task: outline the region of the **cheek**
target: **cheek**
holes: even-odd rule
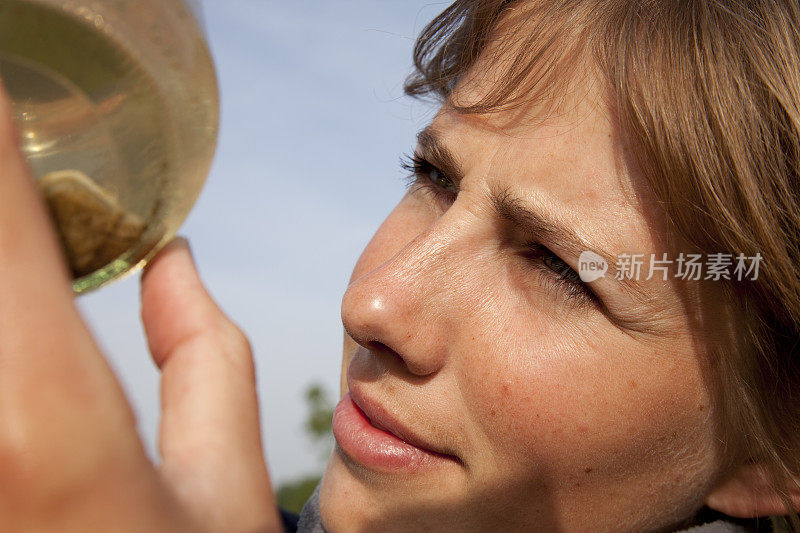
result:
[[[560,480],[591,472],[616,477],[646,468],[657,469],[686,454],[687,449],[700,449],[698,440],[711,440],[707,428],[708,402],[698,365],[672,351],[644,350],[641,344],[615,330],[603,332],[584,325],[564,324],[541,315],[518,324],[507,320],[501,332],[485,332],[480,343],[473,346],[460,374],[472,419],[479,425],[485,448],[493,451],[493,469],[506,472],[537,471]]]

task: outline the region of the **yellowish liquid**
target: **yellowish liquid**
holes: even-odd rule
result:
[[[28,1],[2,0],[0,4],[0,74],[13,104],[22,149],[37,180],[53,172],[74,171],[93,182],[87,190],[95,191],[104,201],[144,224],[139,236],[111,259],[98,252],[94,263],[84,261],[82,267],[72,265],[75,278],[73,287],[76,293],[94,289],[142,264],[174,235],[196,199],[210,163],[216,138],[217,116],[216,83],[208,54],[199,57],[208,64],[198,71],[202,79],[186,80],[185,88],[180,84],[157,83],[158,72],[148,71],[134,52],[114,38],[113,30],[58,9]],[[97,215],[72,208],[60,212],[77,214],[64,225],[72,240],[97,238]],[[184,132],[188,120],[179,120],[187,114],[205,122]],[[200,51],[206,48],[195,43]]]

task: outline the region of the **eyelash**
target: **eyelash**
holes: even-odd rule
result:
[[[530,242],[525,247],[525,251],[522,255],[528,260],[527,265],[545,275],[538,278],[540,286],[546,290],[555,290],[566,296],[569,300],[583,305],[587,305],[595,301],[594,293],[587,289],[577,273],[560,258],[544,246],[536,242]]]
[[[571,301],[584,305],[592,303],[595,299],[594,294],[588,290],[576,272],[559,257],[546,247],[537,242],[528,242],[524,247],[523,257],[527,260],[527,264],[544,276],[538,276],[540,286],[547,291],[554,290],[565,296]],[[412,155],[405,154],[401,159],[401,167],[408,173],[405,177],[406,187],[411,193],[422,192],[430,195],[435,201],[448,204],[453,202],[458,194],[453,181],[427,159],[416,153]],[[430,177],[433,172],[440,176],[438,181],[450,183],[449,187],[436,183],[435,178]]]
[[[434,200],[439,201],[450,202],[454,201],[457,194],[453,181],[448,178],[434,165],[425,158],[416,153],[412,155],[405,154],[401,157],[401,167],[408,173],[405,177],[408,189],[412,194],[419,191],[431,195]],[[432,172],[438,173],[442,180],[450,183],[449,189],[435,182],[431,177]]]

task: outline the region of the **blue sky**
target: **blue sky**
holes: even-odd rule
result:
[[[342,336],[340,305],[353,265],[374,231],[403,194],[404,186],[398,162],[401,154],[414,148],[414,133],[430,121],[435,109],[402,96],[402,81],[410,71],[413,37],[448,3],[412,0],[316,0],[204,0],[205,22],[221,88],[222,121],[216,158],[203,193],[180,233],[189,239],[202,276],[214,297],[250,337],[255,352],[265,448],[274,481],[279,483],[320,469],[323,462],[304,436],[301,425],[306,413],[301,394],[310,382],[323,383],[334,396],[338,394]],[[158,419],[158,375],[149,358],[139,320],[138,275],[78,299],[81,309],[120,377],[137,412],[142,436],[154,455]]]

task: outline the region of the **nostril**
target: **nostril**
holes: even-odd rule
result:
[[[371,353],[386,355],[384,356],[395,358],[402,363],[403,359],[400,354],[385,344],[381,342],[377,341],[369,341],[365,347],[369,349]]]
[[[385,367],[398,365],[405,369],[405,372],[421,377],[428,376],[434,371],[425,361],[417,360],[417,357],[413,357],[408,353],[404,353],[396,351],[384,343],[377,341],[371,341],[364,347],[368,348],[369,352],[381,360],[381,364]]]
[[[347,337],[360,347],[355,350],[352,362],[369,369],[370,375],[388,371],[402,375],[407,379],[430,378],[444,364],[448,347],[442,344],[443,335],[437,334],[438,322],[429,323],[426,319],[428,313],[421,312],[427,301],[424,295],[401,281],[407,277],[405,271],[402,277],[388,262],[360,277],[347,288],[343,297],[341,309],[342,323]]]
[[[365,345],[372,357],[376,359],[376,363],[383,369],[395,369],[392,371],[398,371],[402,368],[404,373],[419,374],[419,369],[415,368],[413,364],[409,359],[382,342],[378,341],[370,341]]]

